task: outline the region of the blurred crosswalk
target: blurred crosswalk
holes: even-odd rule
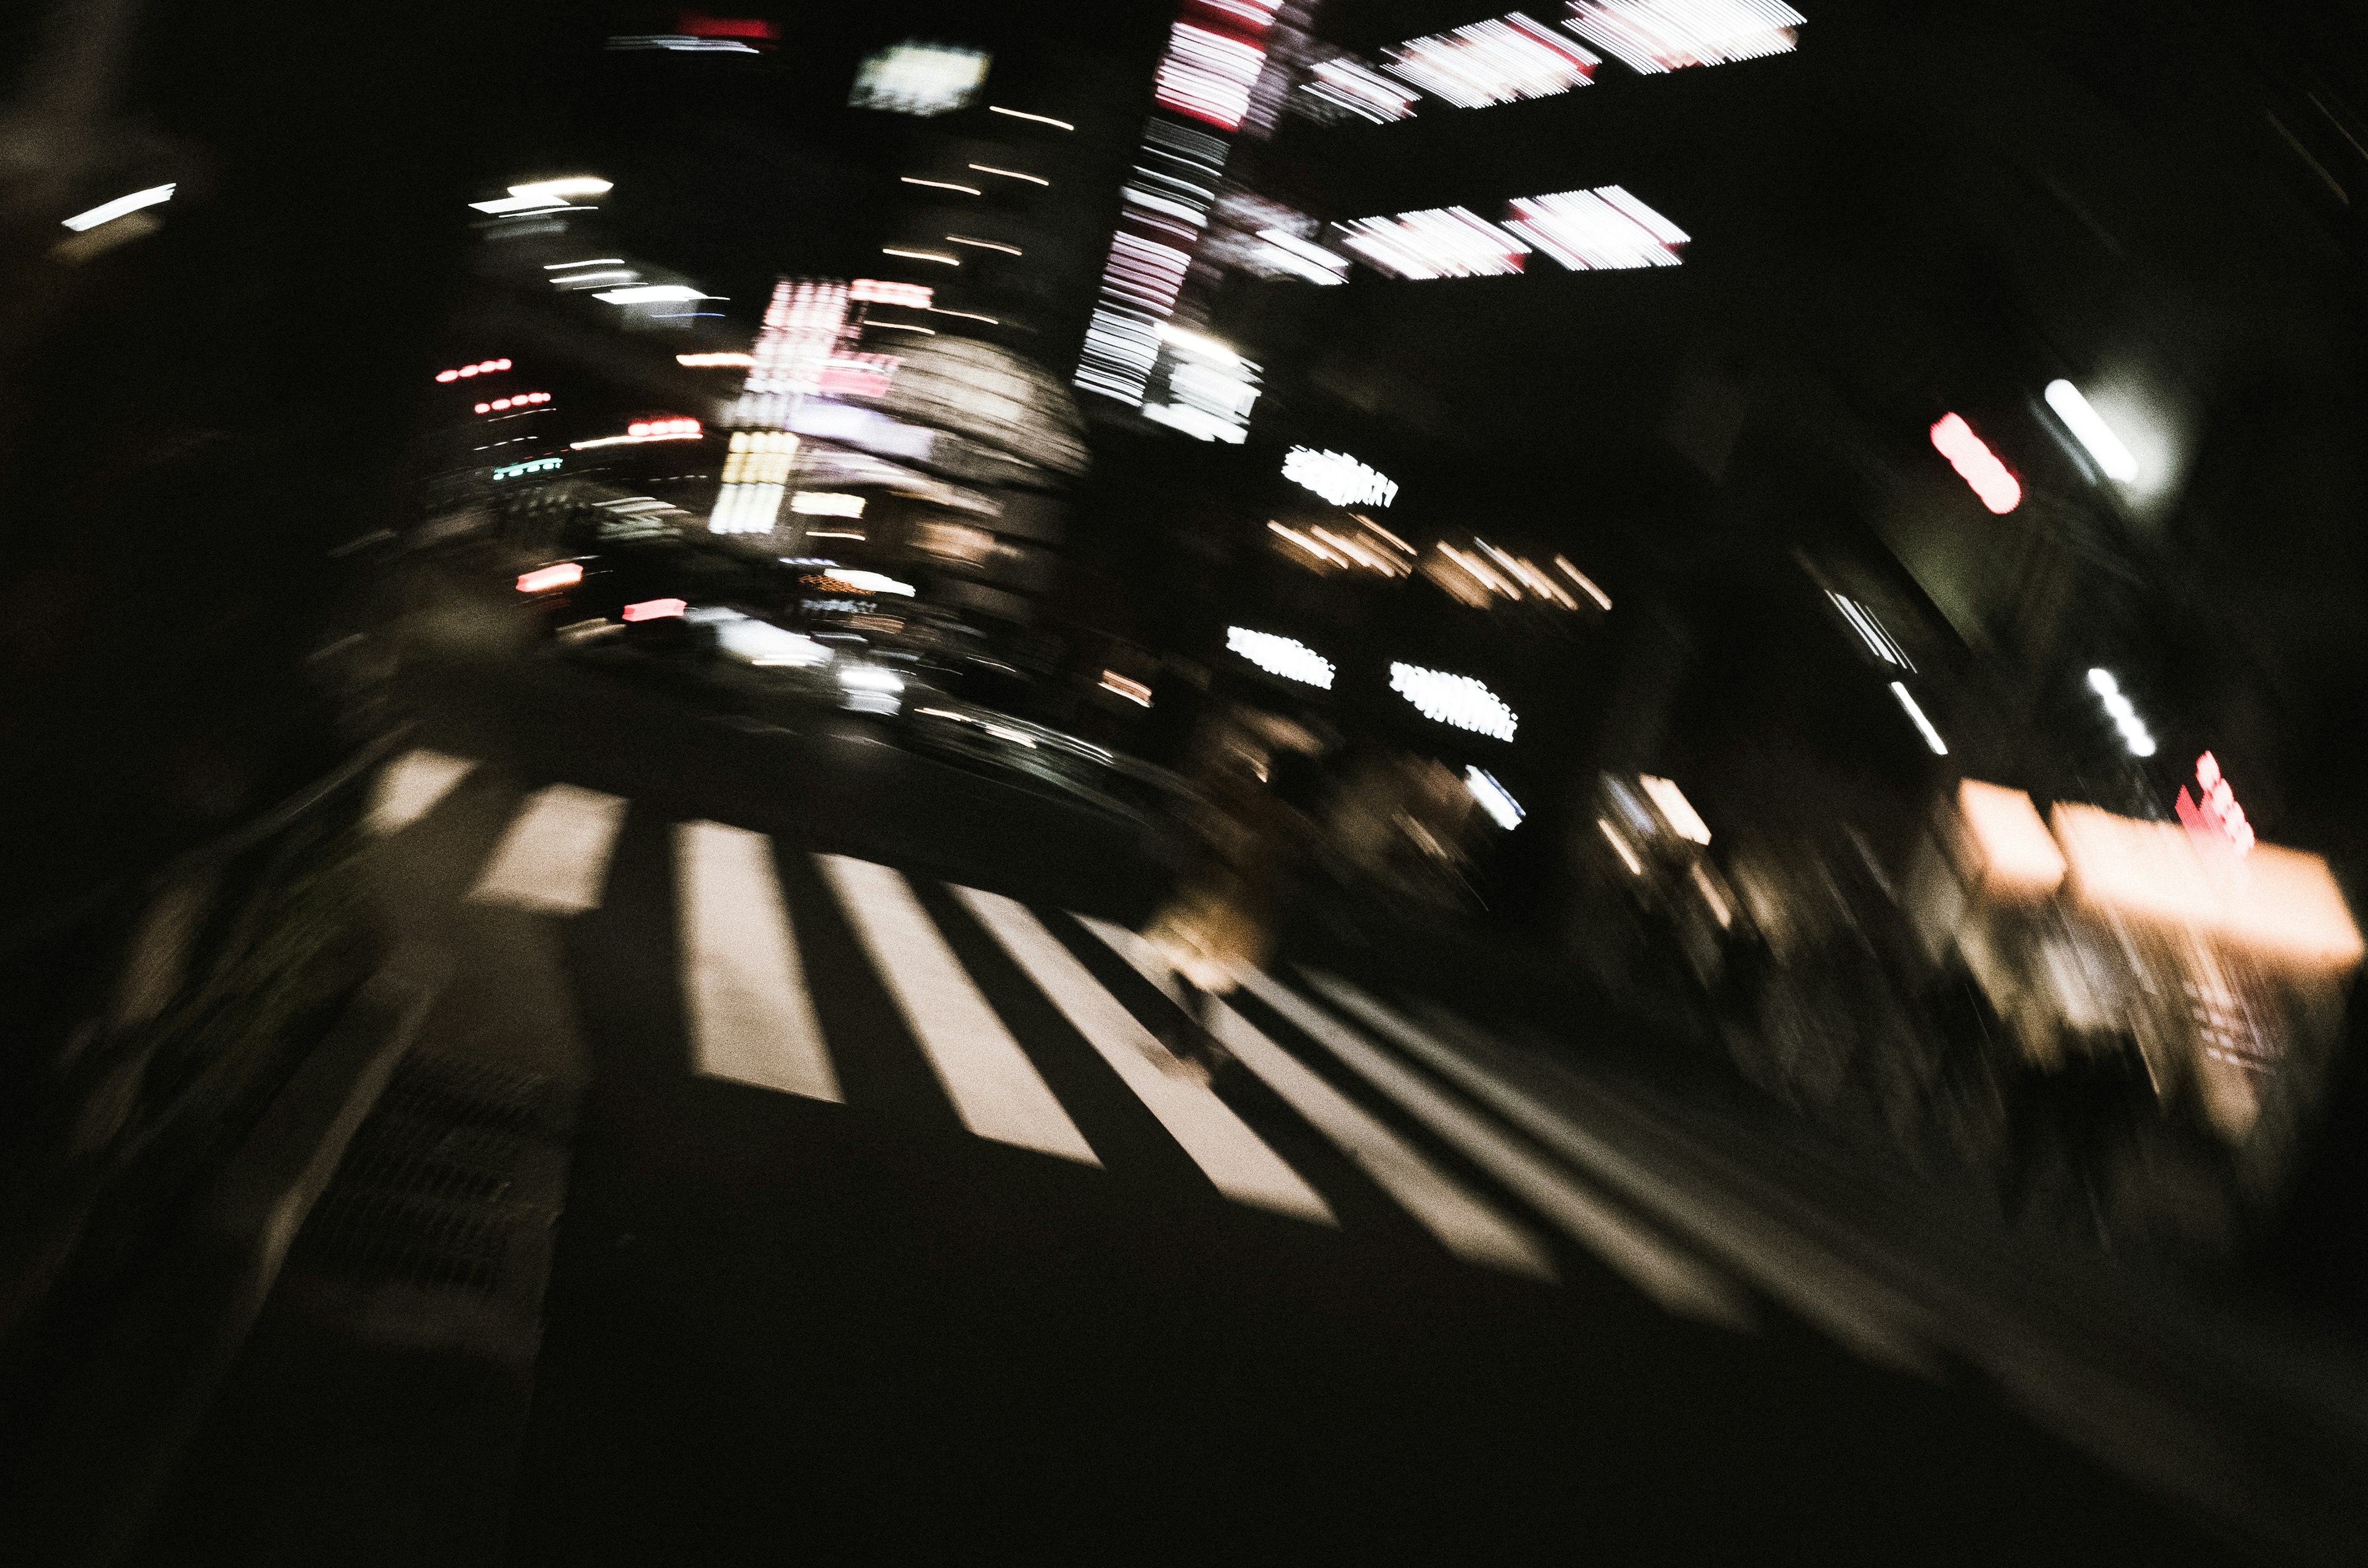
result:
[[[1173,1144],[1163,1159],[1181,1177],[1180,1153],[1221,1199],[1335,1232],[1386,1204],[1463,1262],[1543,1283],[1599,1266],[1674,1314],[1733,1329],[1750,1329],[1763,1300],[1781,1303],[1870,1361],[1918,1369],[1927,1358],[1883,1303],[1628,1157],[1564,1111],[1541,1103],[1473,1050],[1462,1032],[1324,974],[1253,973],[1203,1021],[1238,1066],[1209,1083],[1163,1044],[1182,1024],[1175,977],[1155,949],[1125,927],[839,854],[805,855],[762,834],[719,823],[646,818],[623,798],[561,782],[526,790],[467,759],[418,751],[395,760],[381,778],[370,819],[394,855],[447,813],[466,814],[482,844],[463,899],[568,920],[604,909],[621,838],[664,846],[674,907],[650,926],[672,932],[685,1074],[837,1106],[860,1101],[860,1054],[906,1040],[961,1128],[975,1136],[1100,1171],[1157,1164],[1086,1102],[1121,1094]],[[882,1027],[826,1028],[862,1006]]]

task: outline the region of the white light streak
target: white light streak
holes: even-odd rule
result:
[[[1160,63],[1155,85],[1155,97],[1159,106],[1231,131],[1237,129],[1248,109],[1250,90],[1265,63],[1265,51],[1240,39],[1178,20],[1172,25],[1168,48]]]
[[[803,492],[790,497],[790,510],[796,515],[859,518],[864,515],[866,497],[850,494],[822,492]]]
[[[1916,725],[1931,752],[1937,756],[1948,756],[1948,746],[1902,682],[1895,681],[1889,683],[1891,691]]]
[[[1514,235],[1460,207],[1358,220],[1343,226],[1342,243],[1363,257],[1369,265],[1392,277],[1418,279],[1508,275],[1521,272],[1531,247]]]
[[[1827,589],[1828,597],[1858,633],[1870,651],[1886,663],[1914,674],[1916,667],[1896,642],[1870,610],[1851,598]]]
[[[568,273],[549,280],[558,289],[576,290],[599,285],[629,282],[642,275],[637,270],[627,268],[598,268],[588,272]]]
[[[1570,270],[1625,269],[1681,265],[1680,251],[1691,238],[1664,217],[1616,185],[1590,190],[1576,190],[1513,200],[1507,227],[1534,243],[1538,249]]]
[[[700,301],[726,298],[706,294],[696,289],[679,285],[644,285],[599,292],[595,297],[605,301],[620,305]]]
[[[1332,663],[1294,639],[1237,627],[1227,628],[1227,649],[1276,676],[1329,690],[1333,687],[1336,671]]]
[[[1440,723],[1508,742],[1513,741],[1519,718],[1489,687],[1475,678],[1395,662],[1390,666],[1391,687],[1426,717]]]
[[[848,286],[848,298],[858,301],[897,305],[908,308],[929,309],[935,294],[929,286],[868,278],[857,278]]]
[[[945,236],[948,241],[954,244],[993,250],[1016,256],[1024,255],[1020,248],[1003,243],[969,236],[950,233]]]
[[[1469,765],[1464,772],[1467,788],[1477,804],[1502,827],[1508,831],[1518,828],[1527,813],[1497,779],[1475,765]]]
[[[1796,47],[1798,28],[1805,23],[1804,16],[1776,0],[1573,0],[1565,26],[1641,74],[1656,74],[1696,65],[1713,65],[1789,52]]]
[[[1644,867],[1624,838],[1608,819],[1598,818],[1598,826],[1633,876],[1643,876]]]
[[[916,324],[873,320],[866,324],[869,327],[882,329],[905,331],[928,335],[937,335],[937,330]]]
[[[509,186],[508,192],[514,198],[534,200],[567,200],[575,198],[605,195],[613,188],[612,183],[596,176],[568,176],[551,180]]]
[[[689,35],[619,35],[609,38],[606,47],[613,51],[650,49],[680,51],[732,52],[757,53],[762,52],[752,45],[733,40],[706,38]]]
[[[622,258],[609,257],[605,258],[591,258],[562,264],[546,264],[542,269],[554,271],[570,269],[575,267],[622,265]]]
[[[657,441],[697,440],[702,438],[700,431],[691,431],[635,436],[630,435],[586,439],[571,443],[571,449],[582,450],[627,444],[640,444]]]
[[[1072,131],[1076,128],[1069,122],[1042,115],[1021,111],[999,106],[989,105],[989,109],[992,113],[1043,124],[1066,131]]]
[[[1260,230],[1258,236],[1270,248],[1258,259],[1322,286],[1345,283],[1348,259],[1279,228]]]
[[[2136,712],[2135,706],[2121,689],[2117,679],[2109,670],[2092,667],[2088,673],[2088,683],[2099,697],[2100,704],[2122,735],[2125,747],[2133,756],[2143,757],[2154,756],[2158,747],[2147,726]]]
[[[940,253],[894,247],[882,247],[882,254],[911,259],[926,260],[956,267],[962,265],[959,257]]]
[[[746,353],[717,352],[706,353],[677,354],[676,358],[678,364],[688,368],[747,368],[754,364],[753,355]]]
[[[1553,96],[1588,85],[1599,59],[1564,36],[1517,12],[1502,18],[1480,22],[1408,42],[1387,51],[1386,71],[1429,94],[1462,108],[1474,108]]]
[[[1310,78],[1301,88],[1320,102],[1373,123],[1386,123],[1413,117],[1417,95],[1370,67],[1348,58],[1337,58],[1313,66]]]
[[[1049,179],[1019,171],[995,166],[971,163],[966,165],[973,170],[1023,181],[1041,187],[1049,187]]]
[[[2110,478],[2125,484],[2136,480],[2140,468],[2136,458],[2072,382],[2059,379],[2049,383],[2044,393],[2049,405]]]
[[[1371,505],[1386,507],[1393,503],[1399,487],[1395,482],[1346,453],[1293,447],[1286,453],[1281,471],[1285,477],[1337,506]]]
[[[988,324],[1000,324],[999,319],[981,313],[932,306],[927,307],[931,312],[976,321]]]
[[[936,180],[908,176],[900,177],[901,182],[908,185],[951,190],[965,194],[979,195],[984,193],[977,187],[953,182]]]

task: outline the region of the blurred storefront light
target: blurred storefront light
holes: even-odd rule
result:
[[[2071,381],[2059,379],[2049,383],[2044,392],[2046,402],[2108,477],[2125,485],[2138,478],[2139,465],[2135,456]]]
[[[1400,487],[1392,480],[1347,453],[1293,446],[1287,452],[1281,470],[1285,477],[1336,506],[1371,505],[1384,507],[1392,504]]]
[[[1333,687],[1336,672],[1333,664],[1297,640],[1238,627],[1228,627],[1226,635],[1228,650],[1276,676],[1328,690]]]
[[[1746,61],[1792,51],[1806,18],[1779,0],[1573,0],[1564,25],[1642,74],[1659,74],[1677,69]]]
[[[1498,780],[1486,771],[1474,765],[1468,765],[1465,769],[1465,783],[1475,802],[1502,827],[1508,831],[1518,828],[1527,813]]]
[[[1389,666],[1391,687],[1418,711],[1434,722],[1507,742],[1514,740],[1519,716],[1484,683],[1473,677],[1395,662]]]
[[[1589,85],[1599,58],[1555,31],[1518,12],[1410,41],[1386,51],[1385,71],[1429,94],[1458,107],[1470,108],[1554,96]]]
[[[1988,510],[2000,516],[2011,512],[2022,498],[2020,483],[1959,415],[1947,413],[1930,427],[1930,438],[1934,446],[1972,489]]]
[[[1641,774],[1638,781],[1673,834],[1700,845],[1708,845],[1712,840],[1712,832],[1677,784],[1668,778]]]

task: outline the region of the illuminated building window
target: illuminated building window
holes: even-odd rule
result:
[[[1616,185],[1590,190],[1579,190],[1514,199],[1507,227],[1533,243],[1537,249],[1565,267],[1577,271],[1680,266],[1680,251],[1690,237],[1663,216]]]
[[[1588,85],[1599,59],[1558,32],[1516,12],[1502,18],[1479,22],[1439,35],[1415,40],[1390,51],[1385,71],[1420,89],[1458,107],[1475,108],[1553,96]]]

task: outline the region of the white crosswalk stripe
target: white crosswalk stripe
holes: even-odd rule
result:
[[[1293,1057],[1230,1007],[1219,1002],[1212,1009],[1212,1028],[1219,1041],[1302,1117],[1310,1122],[1456,1255],[1474,1262],[1546,1280],[1556,1277],[1551,1253],[1540,1241],[1507,1219]],[[1082,923],[1136,970],[1163,989],[1168,979],[1164,962],[1138,935],[1110,923],[1080,916]]]
[[[1729,1326],[1747,1329],[1752,1323],[1750,1303],[1725,1278],[1588,1191],[1372,1046],[1370,1042],[1269,976],[1251,971],[1241,977],[1246,988],[1485,1169],[1673,1312]]]
[[[900,873],[886,867],[836,854],[815,857],[847,910],[856,933],[967,1128],[982,1136],[1097,1165],[1099,1160],[945,940]]]
[[[427,815],[477,765],[472,761],[418,747],[388,763],[375,781],[368,819],[373,832],[389,835]]]
[[[766,835],[700,820],[677,824],[676,840],[682,978],[696,1064],[703,1074],[833,1102],[842,1100],[840,1087],[805,982],[803,968]]]
[[[622,798],[566,784],[553,784],[530,796],[496,846],[483,875],[469,895],[472,901],[511,904],[532,910],[565,914],[581,913],[599,906],[609,859],[628,803]]]
[[[1328,1204],[1204,1084],[1162,1068],[1175,1059],[1152,1035],[1025,906],[1005,896],[961,886],[954,892],[1221,1190],[1237,1200],[1328,1223],[1338,1223]]]

